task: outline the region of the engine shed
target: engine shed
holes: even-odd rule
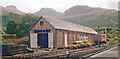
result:
[[[96,31],[89,27],[76,24],[60,20],[54,18],[50,18],[41,16],[39,20],[29,28],[30,40],[30,47],[33,48],[43,47],[44,48],[51,48],[49,47],[59,48],[68,47],[69,44],[71,44],[76,41],[81,41],[85,39],[87,39],[91,42],[95,42],[93,41],[97,40],[96,36],[98,33]]]

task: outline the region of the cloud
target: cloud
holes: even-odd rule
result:
[[[114,9],[118,9],[118,2],[109,2],[107,5],[108,8]]]
[[[52,8],[60,12],[63,12],[67,9],[73,6],[78,5],[86,5],[94,7],[98,7],[112,9],[117,9],[117,2],[120,0],[0,0],[0,5],[3,6],[14,5],[20,10],[26,12],[35,12],[41,9],[42,8]]]

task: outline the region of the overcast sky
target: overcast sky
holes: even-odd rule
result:
[[[117,11],[118,7],[118,1],[120,0],[0,0],[0,6],[5,6],[3,7],[10,5],[14,5],[20,10],[24,12],[25,12],[29,13],[28,12],[32,13],[38,11],[42,8],[52,8],[56,10],[56,11],[63,12],[69,8],[76,5],[87,5],[93,7],[98,7],[112,9],[116,9]]]

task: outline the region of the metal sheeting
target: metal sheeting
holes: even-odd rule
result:
[[[55,19],[56,18],[49,18],[43,17],[43,19],[47,20],[53,27],[57,29],[61,29],[68,30],[81,32],[94,34],[98,34],[96,31],[91,28],[89,28],[89,27],[76,24],[64,21]]]
[[[37,48],[37,33],[30,33],[30,42],[31,46],[30,44],[31,48]]]
[[[53,33],[49,32],[51,33],[48,33],[48,46],[49,48],[53,47]]]

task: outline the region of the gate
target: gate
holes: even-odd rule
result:
[[[44,48],[48,48],[48,33],[40,33],[42,34],[38,34],[38,46],[40,46]]]

